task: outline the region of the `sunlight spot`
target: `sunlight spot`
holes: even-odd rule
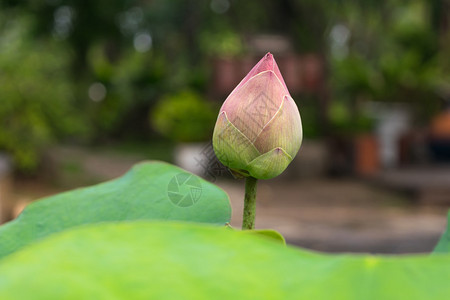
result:
[[[95,82],[90,86],[88,90],[88,94],[92,101],[97,102],[99,102],[103,100],[106,96],[107,91],[105,86],[101,83],[99,82]]]
[[[210,4],[210,7],[212,11],[218,14],[222,14],[228,11],[230,4],[229,0],[212,0]]]
[[[369,268],[374,268],[377,264],[378,266],[379,261],[376,257],[370,256],[365,259],[365,265]]]
[[[133,42],[135,50],[142,53],[150,50],[152,46],[152,40],[151,35],[147,32],[142,32],[144,33],[139,33],[135,35]]]

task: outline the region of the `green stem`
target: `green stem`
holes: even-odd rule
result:
[[[243,219],[242,230],[249,230],[254,229],[255,225],[255,221],[256,199],[256,195],[257,179],[252,177],[246,177],[245,187],[244,210],[243,215]]]

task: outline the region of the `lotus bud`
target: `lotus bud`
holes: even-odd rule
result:
[[[272,54],[267,53],[230,94],[222,105],[213,133],[213,145],[217,158],[234,172],[244,176],[249,176],[259,179],[268,179],[277,176],[283,172],[296,155],[301,145],[302,139],[302,127],[299,111],[287,88]]]

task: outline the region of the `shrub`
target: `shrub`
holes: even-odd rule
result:
[[[1,122],[0,131],[0,149],[11,153],[18,168],[24,170],[32,170],[36,168],[39,162],[39,157],[43,147],[53,140],[64,135],[71,135],[81,131],[83,126],[78,119],[78,115],[73,113],[74,109],[74,101],[72,87],[66,71],[68,63],[69,53],[56,42],[51,40],[33,40],[28,36],[31,25],[27,18],[11,18],[0,15],[0,69],[0,118]]]
[[[209,138],[212,132],[217,113],[213,106],[199,95],[191,91],[184,90],[173,95],[164,96],[158,103],[151,114],[150,121],[155,130],[164,136],[179,142],[194,142],[203,141]]]

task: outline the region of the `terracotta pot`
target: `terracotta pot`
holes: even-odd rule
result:
[[[430,128],[430,135],[428,143],[428,146],[432,156],[432,159],[437,162],[450,162],[450,109],[448,108],[433,118]]]
[[[354,158],[354,165],[355,171],[358,175],[367,176],[373,175],[378,172],[380,167],[379,154],[379,149],[377,140],[375,136],[367,134],[355,137],[354,146],[355,153]]]

